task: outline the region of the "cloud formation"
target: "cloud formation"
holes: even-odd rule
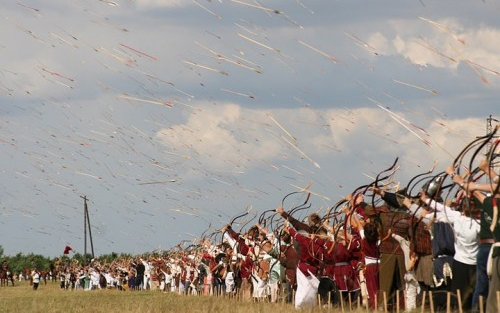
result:
[[[399,20],[389,23],[393,28],[393,37],[388,37],[379,32],[372,34],[367,42],[383,55],[400,55],[414,64],[424,66],[429,66],[454,70],[461,64],[468,66],[479,75],[484,75],[498,84],[498,70],[500,60],[494,56],[500,48],[499,44],[492,39],[500,35],[500,29],[484,25],[475,25],[469,28],[461,24],[459,20],[451,18],[446,18],[435,21],[424,17],[420,17],[416,20]]]

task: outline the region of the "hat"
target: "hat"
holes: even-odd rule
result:
[[[438,176],[433,179],[432,180],[425,183],[422,188],[427,196],[433,198],[435,197],[441,185],[443,178],[440,176]]]

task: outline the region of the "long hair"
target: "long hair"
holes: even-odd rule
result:
[[[459,202],[458,210],[462,212],[465,216],[473,218],[478,218],[480,213],[480,209],[477,206],[475,201],[469,198],[465,197],[464,197],[460,203]]]
[[[377,242],[379,238],[379,235],[377,227],[372,223],[367,223],[366,225],[365,223],[364,229],[365,237],[368,242],[373,244]]]

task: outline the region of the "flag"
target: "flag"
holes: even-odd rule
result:
[[[63,253],[63,254],[67,255],[65,254],[69,254],[70,250],[71,251],[75,252],[74,251],[70,246],[66,246]]]

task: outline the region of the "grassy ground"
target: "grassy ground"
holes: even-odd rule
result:
[[[315,308],[308,310],[295,310],[292,305],[282,303],[278,304],[266,303],[244,302],[232,299],[201,296],[187,296],[170,293],[165,294],[160,292],[146,291],[137,292],[112,290],[78,291],[61,290],[57,283],[41,284],[38,290],[34,291],[29,283],[23,282],[16,286],[0,287],[0,312],[24,312],[35,313],[39,312],[50,313],[60,312],[65,313],[79,312],[94,313],[103,312],[107,313],[130,312],[144,313],[155,312],[174,312],[178,313],[191,312],[238,313],[256,313],[265,312],[280,313],[303,312],[341,312],[341,310]]]

